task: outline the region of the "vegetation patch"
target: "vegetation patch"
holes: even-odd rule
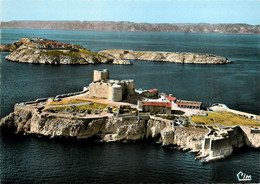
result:
[[[77,99],[71,98],[67,98],[65,99],[64,99],[60,101],[57,102],[53,101],[50,102],[49,105],[65,105],[72,104],[76,104],[88,102],[90,101]]]
[[[189,122],[185,122],[183,126],[186,127],[191,127],[191,123]]]
[[[43,51],[42,54],[45,54],[51,56],[55,56],[53,57],[58,56],[59,56],[63,55],[73,57],[80,57],[80,55],[78,51],[67,51],[55,50],[52,50],[48,51]]]
[[[208,113],[208,116],[192,116],[191,118],[192,122],[193,122],[197,124],[201,124],[205,125],[216,124],[228,126],[232,126],[241,125],[255,127],[255,126],[260,127],[260,122],[258,121],[248,119],[235,114],[230,112],[211,112],[213,113]]]
[[[164,119],[173,120],[177,118],[173,115],[171,114],[170,114],[168,115],[162,115],[161,117]]]
[[[111,107],[111,106],[103,104],[98,103],[94,103],[90,102],[91,103],[80,105],[78,105],[74,102],[83,103],[88,101],[72,101],[74,100],[67,102],[63,102],[65,103],[72,104],[69,106],[63,106],[51,107],[47,109],[46,110],[46,111],[53,112],[87,112],[89,113],[102,112],[106,111],[108,107]],[[112,111],[117,113],[118,109],[119,108],[112,106]],[[62,104],[65,105],[67,104]],[[60,103],[59,105],[61,105]]]
[[[103,57],[104,59],[104,57],[96,53],[88,51],[84,49],[79,49],[79,52],[82,53],[90,55],[97,57]]]

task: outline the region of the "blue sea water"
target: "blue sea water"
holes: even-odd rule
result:
[[[80,44],[94,51],[109,49],[122,49],[141,50],[210,53],[229,58],[234,64],[220,65],[180,64],[140,61],[133,61],[134,65],[130,66],[102,65],[95,65],[57,66],[49,65],[27,64],[7,61],[3,58],[9,53],[1,52],[0,69],[1,77],[0,92],[1,96],[0,113],[1,118],[12,112],[14,103],[33,100],[37,98],[54,96],[58,94],[82,90],[83,86],[88,85],[92,79],[92,71],[96,69],[109,68],[112,79],[135,79],[136,88],[151,89],[156,88],[163,92],[170,93],[180,99],[195,100],[201,101],[207,105],[218,102],[226,104],[232,108],[260,115],[260,61],[260,35],[216,34],[168,33],[109,32],[37,30],[11,29],[1,29],[1,44],[11,43],[24,37],[32,37],[52,39],[62,42]],[[202,164],[194,159],[194,154],[169,149],[147,143],[133,143],[129,144],[115,143],[96,143],[91,144],[52,140],[43,140],[32,137],[8,137],[1,135],[0,140],[0,182],[13,181],[27,183],[43,182],[60,183],[111,182],[115,183],[182,182],[237,182],[236,173],[242,171],[252,175],[253,182],[259,182],[260,174],[260,164],[259,151],[251,150],[236,152],[230,157],[221,161],[208,164]]]

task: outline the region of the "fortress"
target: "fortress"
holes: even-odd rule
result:
[[[110,101],[118,102],[121,101],[129,96],[134,95],[135,91],[134,84],[134,80],[120,80],[122,81],[116,80],[110,80],[109,77],[109,72],[106,68],[102,70],[94,70],[93,75],[93,81],[89,86],[89,93],[90,97],[102,98],[107,99]]]
[[[202,102],[180,100],[170,94],[160,93],[157,89],[147,90],[135,90],[135,84],[134,80],[109,80],[109,70],[103,70],[94,70],[93,75],[93,81],[88,87],[84,87],[83,91],[79,92],[57,95],[56,97],[42,98],[36,100],[15,105],[14,112],[0,120],[0,128],[4,130],[10,130],[18,133],[42,135],[52,138],[57,137],[97,140],[101,140],[106,142],[117,141],[123,141],[152,140],[165,146],[178,146],[176,148],[186,151],[198,152],[196,159],[200,159],[203,163],[224,158],[232,154],[233,150],[241,147],[245,145],[255,148],[260,148],[260,136],[259,121],[245,120],[246,117],[253,119],[254,115],[249,117],[239,111],[232,110],[223,104],[216,104],[212,107],[211,111],[202,109]],[[231,113],[238,113],[242,116],[246,116],[242,118]],[[220,110],[224,109],[223,113],[215,111]],[[132,103],[130,100],[137,101]],[[224,113],[228,110],[228,114]]]

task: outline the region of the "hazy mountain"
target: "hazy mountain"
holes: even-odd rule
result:
[[[208,33],[227,33],[250,34],[260,34],[260,25],[238,24],[214,24],[200,23],[196,24],[192,23],[179,23],[177,24],[159,23],[154,24],[150,23],[139,23],[120,21],[121,22],[101,21],[42,21],[12,21],[8,22],[1,22],[0,28],[10,28],[33,29],[44,29],[67,30],[78,30],[101,31],[124,31],[147,32],[177,32]]]

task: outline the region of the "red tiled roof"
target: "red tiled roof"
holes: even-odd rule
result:
[[[170,96],[166,96],[166,98],[170,101],[176,102],[174,101],[178,100],[174,97]]]
[[[171,108],[171,103],[169,102],[143,102],[141,103],[145,106],[155,106],[164,107]]]
[[[148,91],[151,93],[154,93],[159,91],[157,89],[153,89]]]
[[[49,42],[44,45],[49,45],[53,44],[54,45],[67,45],[69,44],[55,42]]]

